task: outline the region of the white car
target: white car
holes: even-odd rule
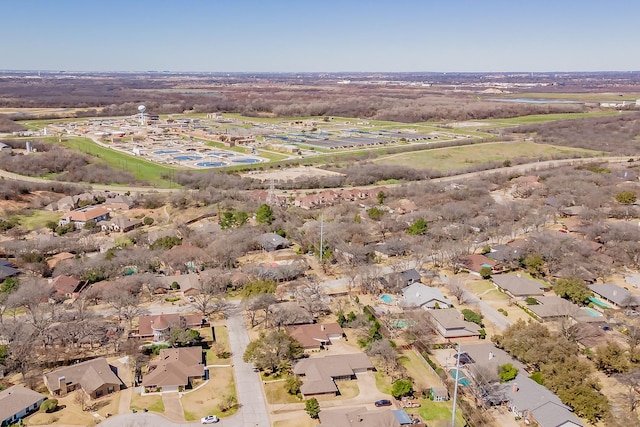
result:
[[[219,418],[217,416],[213,415],[209,415],[202,418],[201,421],[202,424],[211,424],[219,422]]]

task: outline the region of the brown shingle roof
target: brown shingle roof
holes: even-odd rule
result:
[[[326,324],[311,324],[291,326],[285,327],[286,331],[301,344],[305,348],[316,348],[325,343],[330,343],[330,336],[342,336],[344,333],[343,329],[336,323],[328,323]]]
[[[299,360],[292,371],[296,374],[305,376],[300,391],[305,395],[337,392],[337,388],[333,380],[334,378],[354,375],[354,371],[368,370],[373,369],[373,365],[367,355],[363,353],[328,356],[321,358],[312,358]]]
[[[150,372],[144,377],[142,382],[143,386],[158,386],[162,387],[177,386],[186,386],[189,382],[189,378],[196,377],[202,377],[204,374],[204,366],[202,363],[202,347],[188,347],[184,348],[177,348],[163,349],[160,351],[159,358],[149,363]]]
[[[85,222],[93,220],[104,215],[108,215],[109,211],[102,207],[96,207],[96,208],[80,211],[72,211],[69,216],[71,221],[81,221]]]
[[[44,375],[47,386],[52,393],[60,389],[59,384],[59,378],[64,376],[67,383],[75,384],[79,384],[86,392],[91,393],[104,384],[122,384],[121,380],[115,375],[105,358],[96,358],[74,365],[56,370],[48,373]]]
[[[139,316],[139,335],[143,337],[146,336],[152,336],[154,329],[162,331],[171,325],[178,325],[183,317],[187,327],[201,326],[202,322],[202,316],[198,314],[187,314],[173,313],[171,314],[164,314],[148,316]]]

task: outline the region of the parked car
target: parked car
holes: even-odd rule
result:
[[[201,421],[202,424],[211,424],[219,422],[219,418],[217,416],[213,415],[209,415],[202,418]]]
[[[385,406],[389,406],[392,404],[390,400],[384,399],[383,400],[379,400],[374,403],[375,406],[378,407]]]

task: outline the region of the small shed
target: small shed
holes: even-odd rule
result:
[[[434,402],[446,401],[449,400],[449,397],[447,388],[443,386],[437,386],[435,387],[431,387],[430,390]]]

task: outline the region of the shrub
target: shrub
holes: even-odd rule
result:
[[[58,407],[58,400],[56,399],[45,399],[39,408],[41,412],[51,413],[56,411]]]
[[[393,397],[397,399],[403,396],[407,396],[413,393],[413,386],[411,380],[404,380],[400,379],[393,382],[391,393]]]
[[[309,415],[312,419],[317,419],[319,416],[320,411],[320,407],[317,399],[315,398],[311,398],[305,402],[305,410]]]

